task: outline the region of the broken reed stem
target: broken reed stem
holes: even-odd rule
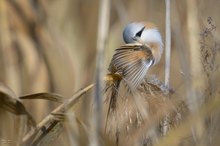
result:
[[[54,116],[51,114],[56,113],[63,113],[69,109],[79,100],[82,95],[86,93],[86,92],[92,88],[93,88],[94,84],[92,84],[88,86],[81,90],[77,92],[70,98],[62,104],[55,109],[46,117],[40,122],[34,130],[27,133],[24,137],[22,141],[23,145],[26,145],[30,143],[35,135],[37,134],[39,130],[41,130],[44,126],[45,125],[51,121],[54,120]]]
[[[93,114],[94,114],[91,121],[91,126],[92,124],[91,130],[93,131],[91,136],[90,137],[90,145],[94,145],[96,146],[100,145],[99,141],[98,140],[98,136],[102,126],[101,127],[102,119],[102,97],[101,92],[103,89],[104,64],[104,51],[106,47],[107,40],[109,27],[109,23],[110,17],[109,19],[110,13],[110,1],[108,0],[101,0],[100,3],[98,25],[98,35],[97,42],[96,69],[96,85],[95,89],[94,108],[95,108]]]

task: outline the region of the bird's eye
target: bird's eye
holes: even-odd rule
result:
[[[140,31],[135,34],[135,37],[141,37],[141,35],[143,31],[145,28],[144,26]]]

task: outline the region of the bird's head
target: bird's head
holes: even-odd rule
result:
[[[143,22],[135,22],[128,24],[125,28],[123,32],[123,38],[126,44],[135,43],[142,43],[150,47],[151,50],[155,58],[155,63],[156,63],[160,60],[163,50],[163,44],[162,40],[161,35],[155,24],[151,23]]]

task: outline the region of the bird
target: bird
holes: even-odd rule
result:
[[[143,82],[149,68],[153,66],[159,62],[161,58],[163,51],[163,43],[161,35],[157,27],[154,23],[148,22],[132,22],[125,26],[123,33],[123,39],[125,44],[115,50],[114,54],[112,58],[108,69],[109,73],[108,74],[112,79],[112,85],[109,105],[107,113],[107,120],[111,109],[115,109],[116,105],[117,95],[118,97],[118,91],[121,81],[125,81],[124,82],[129,91],[135,92],[140,84]]]
[[[123,37],[125,44],[120,47],[116,49],[109,66],[108,70],[110,74],[114,75],[118,75],[121,79],[125,81],[126,84],[130,90],[135,90],[143,81],[146,75],[149,68],[154,65],[158,63],[160,59],[163,52],[163,44],[161,35],[158,29],[155,24],[148,22],[135,22],[128,24],[124,29],[123,33]]]

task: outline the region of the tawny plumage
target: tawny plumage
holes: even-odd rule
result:
[[[115,50],[115,54],[114,54],[109,67],[109,72],[114,74],[115,73],[119,74],[125,82],[130,90],[135,90],[143,81],[145,77],[150,66],[154,65],[154,64],[158,63],[161,57],[163,49],[163,45],[161,37],[159,32],[156,27],[153,23],[144,22],[142,23],[132,23],[127,25],[124,30],[123,35],[124,40],[126,44]]]
[[[142,82],[143,82],[149,68],[159,62],[163,51],[163,45],[160,33],[156,27],[153,23],[142,22],[140,23],[131,23],[126,26],[123,32],[123,37],[126,44],[115,50],[115,51],[108,69],[109,70],[109,74],[112,78],[111,89],[111,94],[108,98],[109,105],[107,113],[106,124],[107,126],[108,117],[110,112],[115,110],[117,101],[119,87],[122,80],[124,81],[125,85],[131,93],[135,91]]]
[[[142,44],[128,44],[126,45],[125,45],[116,50],[111,62],[109,69],[110,72],[113,73],[117,73],[121,75],[123,80],[125,80],[125,83],[128,84],[129,88],[132,90],[137,88],[143,80],[146,74],[148,69],[154,62],[154,58],[152,53],[150,49],[146,45]]]

